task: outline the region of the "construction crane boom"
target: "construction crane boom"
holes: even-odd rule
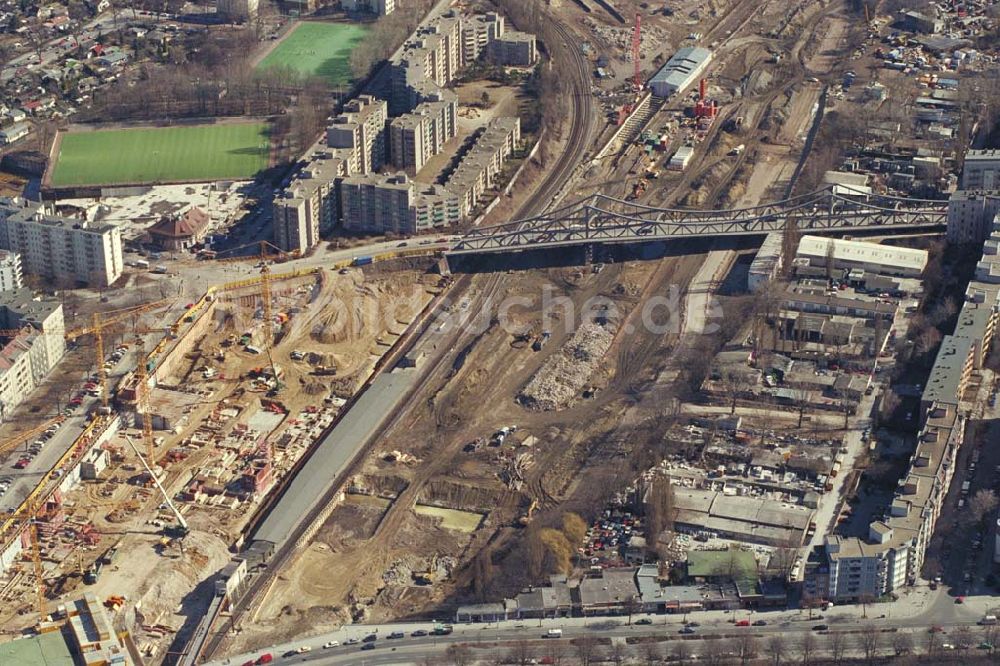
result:
[[[59,415],[46,421],[40,425],[21,433],[10,439],[3,441],[0,445],[0,456],[11,450],[46,431],[51,426],[62,422],[66,417]]]
[[[140,452],[137,446],[129,436],[125,434],[125,439],[133,450],[143,466],[163,496],[166,503],[176,518],[180,527],[182,534],[186,534],[189,530],[188,524],[174,504],[172,500]]]

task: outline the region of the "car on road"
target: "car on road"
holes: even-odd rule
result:
[[[424,630],[416,630],[411,633],[411,637],[424,637],[428,635],[428,631]]]
[[[747,627],[751,626],[751,624],[749,620],[743,619],[745,620],[740,620],[735,623],[735,626],[740,627]]]
[[[400,639],[405,637],[405,633],[401,631],[395,631],[391,633],[390,633],[387,638],[390,639]]]
[[[373,633],[366,636],[362,639],[362,642],[367,643],[372,643],[376,641],[377,639],[377,635]]]
[[[357,638],[355,637],[351,637],[353,638],[350,638],[345,641],[345,645],[353,645],[358,643],[361,641]]]
[[[767,621],[763,620],[757,620],[752,623],[752,626],[758,626],[756,627],[763,626],[767,626]]]
[[[965,599],[964,596],[957,596],[955,599],[955,604],[964,604]]]
[[[365,644],[361,646],[361,650],[372,650],[376,649],[376,647],[375,643],[365,643]]]
[[[653,623],[652,619],[648,618],[640,618],[642,619],[638,619],[635,623],[637,625],[652,625]]]
[[[690,626],[686,626],[682,628],[681,628],[678,633],[684,635],[694,634],[695,633],[695,629]]]
[[[337,647],[340,645],[339,641],[335,640],[331,640],[326,643],[323,646],[322,645],[323,649],[328,649],[332,648]]]
[[[812,630],[817,631],[826,631],[829,629],[829,625],[824,624],[813,625]]]

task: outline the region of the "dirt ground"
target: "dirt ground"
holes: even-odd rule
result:
[[[112,462],[99,481],[84,481],[62,500],[69,525],[92,524],[101,537],[92,547],[57,537],[42,543],[51,604],[80,592],[82,571],[110,546],[117,545],[121,564],[106,568],[95,586],[89,586],[100,598],[125,594],[129,597],[123,612],[140,620],[134,634],[146,655],[158,655],[171,637],[213,593],[203,582],[230,559],[230,546],[255,508],[247,503],[233,501],[179,504],[192,530],[185,540],[164,546],[156,520],[172,520],[155,491],[135,483],[140,466],[120,433],[105,446],[112,452]],[[291,315],[278,333],[271,355],[284,370],[284,387],[275,397],[286,409],[287,416],[274,418],[270,441],[279,441],[310,409],[322,414],[325,397],[332,392],[349,396],[438,289],[439,276],[404,268],[395,272],[371,268],[367,273],[358,268],[273,283],[273,312]],[[175,420],[174,431],[153,431],[157,439],[156,458],[165,471],[164,485],[172,496],[184,488],[193,475],[220,466],[221,454],[214,446],[194,446],[192,437],[210,415],[226,408],[237,414],[227,423],[228,433],[251,425],[262,413],[263,392],[254,392],[246,374],[267,360],[226,342],[230,336],[249,333],[257,344],[262,332],[258,294],[247,290],[223,294],[216,305],[207,332],[173,353],[182,357],[152,393],[153,405],[166,394],[198,396]],[[278,475],[286,472],[304,450],[304,445],[272,453]],[[94,362],[87,347],[71,357],[80,363],[63,363],[58,370],[70,378]],[[11,604],[0,621],[17,622],[11,615],[21,604]],[[124,432],[141,442],[141,433],[129,423]],[[183,459],[170,463],[165,453],[183,451]],[[307,352],[301,362],[290,359],[293,349]],[[312,374],[323,367],[336,373],[321,376]],[[204,369],[213,368],[218,374],[209,380]]]

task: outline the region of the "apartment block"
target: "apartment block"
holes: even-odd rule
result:
[[[272,222],[275,245],[288,252],[305,252],[319,242],[322,235],[331,231],[339,218],[340,210],[337,180],[348,174],[348,151],[321,151],[313,155],[307,166],[298,173],[289,185],[272,203]]]
[[[442,89],[433,93],[432,99],[418,105],[411,113],[405,114],[392,120],[389,128],[392,162],[395,167],[415,173],[420,170],[429,159],[442,151],[445,143],[457,135],[457,97],[450,91]]]
[[[18,334],[5,340],[0,349],[0,420],[6,420],[65,354],[65,326],[62,305],[59,300],[37,297],[28,289],[22,288],[0,294],[0,327],[13,330],[21,330]]]
[[[232,22],[240,22],[249,20],[257,16],[259,0],[218,0],[217,5],[217,14],[222,20]]]
[[[463,17],[461,26],[462,36],[462,58],[464,66],[474,62],[487,53],[490,44],[505,34],[505,20],[503,16],[495,12],[483,14],[477,14]]]
[[[454,10],[450,10],[441,15],[433,17],[418,27],[389,63],[389,110],[392,115],[399,115],[411,111],[420,103],[429,99],[429,95],[439,88],[446,86],[453,81],[463,63],[462,21]]]
[[[60,217],[49,213],[43,206],[20,198],[0,200],[0,248],[20,254],[24,272],[48,278],[58,284],[71,284],[84,283],[101,287],[109,286],[123,274],[121,231],[113,225],[93,224],[85,220]]]
[[[343,225],[345,229],[370,233],[392,233],[400,235],[414,234],[436,228],[450,226],[459,223],[462,215],[458,200],[449,190],[440,186],[416,183],[404,173],[392,175],[367,174],[346,177],[340,182],[343,219]]]
[[[537,62],[538,55],[535,35],[518,31],[508,31],[491,43],[489,52],[491,61],[502,66],[531,67]]]
[[[395,0],[341,0],[342,9],[347,12],[362,12],[374,14],[378,16],[385,16],[392,13],[395,9]]]
[[[370,95],[362,95],[345,105],[343,113],[333,118],[327,129],[327,144],[330,149],[346,149],[348,157],[348,172],[353,173],[369,173],[377,170],[384,164],[386,155],[386,136],[387,103]]]
[[[961,190],[1000,190],[1000,150],[994,149],[985,149],[983,150],[971,150],[967,151],[964,162],[961,184]]]
[[[991,234],[993,221],[1000,210],[1000,192],[990,192],[979,190],[958,190],[953,193],[949,200],[947,219],[947,239],[949,243],[981,243]]]
[[[518,118],[502,118],[494,118],[476,140],[474,145],[462,159],[446,183],[446,187],[460,199],[463,217],[469,214],[479,202],[486,191],[496,185],[498,176],[507,160],[516,148],[520,140],[520,124]]]
[[[6,251],[0,251],[0,292],[6,292],[18,289],[23,286],[21,259],[17,253]]]

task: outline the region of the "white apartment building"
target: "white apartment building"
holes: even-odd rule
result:
[[[374,14],[378,16],[385,16],[392,13],[395,8],[395,0],[341,0],[342,9],[347,12],[364,12]]]
[[[971,150],[967,151],[964,162],[961,184],[961,190],[1000,190],[1000,150],[994,149],[986,149],[984,150]]]
[[[83,283],[103,287],[111,285],[123,274],[121,230],[113,225],[92,224],[85,220],[60,217],[50,214],[41,205],[18,198],[0,201],[0,248],[18,253],[21,257],[23,270],[27,273],[49,278],[57,284],[74,284]]]
[[[492,120],[477,139],[474,145],[463,158],[446,182],[446,187],[459,198],[462,208],[462,216],[468,215],[477,205],[485,192],[496,185],[498,176],[507,160],[517,147],[520,141],[520,124],[518,118],[499,117]]]
[[[398,168],[405,169],[413,173],[419,171],[430,158],[442,151],[446,142],[457,135],[457,97],[450,91],[442,89],[435,92],[431,100],[421,103],[412,112],[393,119],[389,128],[392,163]]]
[[[343,218],[343,225],[345,229],[370,233],[393,233],[399,235],[407,235],[457,224],[461,219],[461,212],[458,200],[451,192],[441,186],[416,183],[404,173],[392,175],[369,174],[345,177],[340,183]]]
[[[538,57],[535,34],[517,31],[506,31],[502,36],[492,42],[489,49],[490,59],[495,63],[502,66],[529,67],[537,62]]]
[[[501,37],[505,31],[505,20],[503,16],[495,12],[490,12],[485,14],[476,14],[469,16],[463,16],[461,25],[462,37],[462,48],[463,64],[468,65],[474,62],[487,52],[490,44]]]
[[[21,262],[20,256],[14,252],[4,251],[0,250],[0,292],[6,292],[21,288],[23,285]]]
[[[62,305],[59,300],[37,297],[28,289],[23,288],[0,294],[0,328],[24,330],[12,338],[7,338],[0,349],[0,420],[6,420],[65,354],[65,327]]]
[[[259,0],[218,0],[217,5],[217,14],[222,20],[232,22],[240,22],[249,20],[257,16],[258,10]]]
[[[981,243],[991,234],[993,221],[1000,210],[1000,191],[988,192],[980,190],[957,190],[950,196],[947,217],[947,239],[949,243]]]
[[[377,170],[384,164],[386,155],[385,130],[387,115],[387,103],[370,95],[362,95],[344,105],[344,112],[333,119],[327,130],[327,145],[332,149],[344,149],[348,151],[348,173],[369,173]]]
[[[338,151],[339,156],[331,152],[318,152],[303,170],[299,172],[286,190],[272,201],[272,222],[274,233],[274,244],[287,252],[305,252],[319,242],[322,234],[331,231],[339,216],[339,198],[336,180],[348,174],[348,161],[346,151]]]

